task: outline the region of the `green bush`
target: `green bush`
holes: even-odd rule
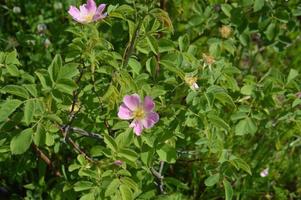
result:
[[[243,199],[301,199],[301,134],[301,80],[300,76],[301,56],[301,40],[300,35],[301,5],[299,1],[247,0],[238,1],[204,0],[121,0],[97,2],[107,4],[101,19],[81,8],[81,14],[72,17],[68,12],[71,5],[78,7],[85,2],[73,0],[59,1],[29,1],[5,0],[0,9],[0,51],[0,199],[79,199],[83,200],[104,199],[128,200],[135,199]],[[152,109],[155,104],[153,111],[140,104],[131,110],[125,98],[133,98],[130,103],[136,100],[133,94],[139,95]],[[129,120],[120,113],[122,108],[126,110]],[[141,133],[137,130],[144,127]]]

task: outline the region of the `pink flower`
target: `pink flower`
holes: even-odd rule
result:
[[[122,105],[119,108],[118,117],[121,119],[128,120],[133,119],[132,123],[129,125],[134,129],[135,135],[140,136],[144,128],[149,128],[153,127],[155,123],[157,123],[159,119],[159,115],[155,112],[153,110],[155,106],[155,104],[151,97],[147,96],[144,98],[144,102],[141,102],[140,98],[138,94],[133,94],[131,95],[127,95],[124,97]]]
[[[106,4],[100,4],[97,8],[95,1],[93,0],[87,0],[87,4],[85,4],[81,5],[79,9],[74,6],[70,6],[68,13],[71,15],[74,20],[80,23],[85,24],[103,19],[104,18],[107,16],[107,13],[103,13],[104,10],[106,6]]]

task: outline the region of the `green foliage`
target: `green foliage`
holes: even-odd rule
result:
[[[0,36],[0,94],[0,198],[13,199],[79,199],[83,200],[104,199],[120,200],[143,199],[243,199],[299,199],[301,195],[300,147],[301,141],[300,128],[301,124],[300,33],[300,22],[301,10],[297,0],[282,1],[245,0],[241,1],[163,0],[159,1],[141,0],[104,1],[108,15],[104,20],[87,24],[80,24],[71,19],[67,11],[70,5],[79,6],[82,2],[74,0],[62,1],[40,1],[34,0],[24,3],[14,0],[8,0],[1,7]],[[151,129],[144,129],[141,136],[135,135],[129,122],[118,118],[117,113],[124,96],[135,93],[153,98],[160,120]],[[260,174],[264,169],[268,169],[269,174],[263,178]]]

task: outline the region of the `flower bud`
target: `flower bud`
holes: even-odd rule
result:
[[[123,162],[122,160],[115,160],[114,163],[115,165],[120,166],[124,163]]]

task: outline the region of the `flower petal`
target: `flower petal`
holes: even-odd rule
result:
[[[96,12],[96,14],[102,14],[106,6],[106,4],[100,4],[97,9]]]
[[[124,104],[123,104],[119,107],[118,116],[120,119],[124,119],[126,120],[131,119],[133,118],[132,113],[131,109],[130,111],[129,108]]]
[[[130,127],[132,127],[134,131],[137,136],[140,136],[143,130],[143,123],[142,125],[141,121],[134,120],[130,125]]]
[[[146,118],[142,120],[142,123],[145,128],[150,128],[154,126],[154,124],[158,122],[159,120],[159,115],[155,112],[151,112],[147,114]]]
[[[140,98],[138,94],[134,94],[132,95],[126,95],[123,100],[124,104],[132,111],[134,111],[140,104]]]
[[[96,4],[94,0],[87,0],[87,2],[86,6],[85,6],[88,12],[91,13],[95,13],[97,9]]]
[[[80,21],[81,15],[80,16],[80,11],[78,10],[79,9],[73,6],[70,6],[69,10],[68,11],[68,12],[72,17],[74,20],[79,21]]]
[[[84,5],[81,5],[79,10],[80,10],[81,17],[87,16],[89,13],[86,7],[86,4],[82,4]]]
[[[147,95],[144,99],[144,107],[145,111],[149,112],[153,110],[155,106],[155,104],[152,98],[148,96]]]

